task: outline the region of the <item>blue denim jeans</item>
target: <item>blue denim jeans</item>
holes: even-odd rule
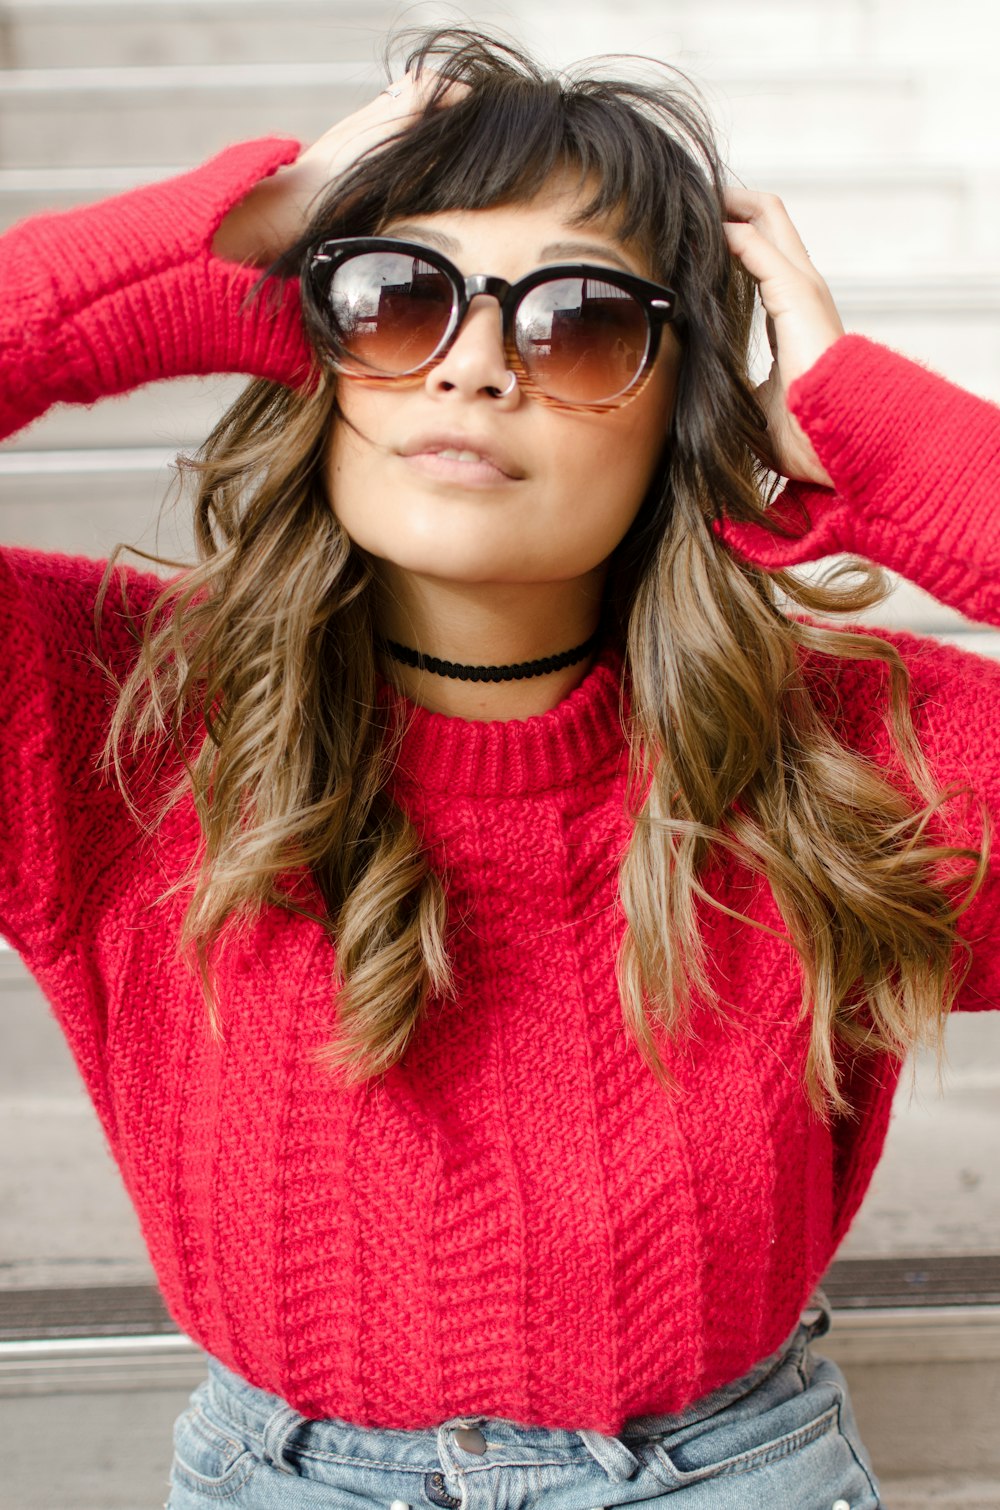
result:
[[[211,1359],[208,1380],[197,1388],[175,1428],[169,1510],[205,1510],[222,1505],[239,1510],[495,1510],[593,1510],[669,1499],[673,1510],[878,1510],[878,1483],[858,1433],[843,1374],[832,1361],[812,1353],[810,1343],[829,1329],[830,1309],[823,1292],[817,1292],[811,1307],[783,1346],[740,1379],[707,1395],[678,1414],[631,1418],[616,1438],[591,1430],[548,1429],[482,1415],[454,1418],[427,1430],[369,1429],[335,1419],[307,1420],[276,1396],[256,1389]]]

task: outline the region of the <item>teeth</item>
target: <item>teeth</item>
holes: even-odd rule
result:
[[[442,457],[448,459],[452,459],[465,462],[478,462],[484,459],[477,453],[470,450],[461,450],[450,448],[440,450],[437,454]]]

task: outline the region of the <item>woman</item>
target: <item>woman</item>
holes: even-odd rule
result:
[[[872,1507],[879,1491],[839,1370],[809,1347],[830,1319],[804,1315],[875,1168],[905,1052],[940,1031],[949,1009],[995,1006],[1000,984],[988,826],[1000,800],[994,744],[1000,675],[994,663],[902,633],[875,635],[814,620],[878,603],[887,579],[859,559],[860,585],[805,586],[786,567],[843,549],[898,569],[973,617],[996,623],[996,409],[844,328],[780,201],[726,185],[705,119],[677,87],[554,80],[502,45],[454,31],[423,37],[397,83],[310,148],[274,138],[231,147],[196,171],[71,214],[36,217],[5,238],[7,432],[62,398],[83,402],[157,377],[226,369],[255,375],[191,466],[200,561],[172,579],[24,550],[3,553],[3,626],[10,651],[2,736],[9,830],[1,922],[53,1001],[105,1126],[173,1316],[210,1354],[210,1375],[177,1425],[170,1506],[459,1505],[623,1505],[670,1494],[679,1507]],[[756,394],[746,375],[755,288],[767,313],[774,365]]]

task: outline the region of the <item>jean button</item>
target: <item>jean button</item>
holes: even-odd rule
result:
[[[455,1429],[454,1436],[457,1445],[467,1452],[476,1455],[483,1455],[487,1449],[486,1441],[481,1431],[476,1428],[459,1427]]]

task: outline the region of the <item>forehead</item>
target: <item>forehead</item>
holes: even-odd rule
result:
[[[535,263],[599,258],[619,267],[648,276],[648,258],[641,246],[623,241],[619,235],[620,213],[608,213],[582,219],[596,187],[593,183],[580,184],[579,175],[564,173],[552,176],[538,193],[527,199],[476,209],[457,208],[424,214],[418,212],[385,223],[380,232],[417,240],[424,239],[457,261],[464,271],[493,270],[479,265],[484,255],[518,255],[520,260]],[[478,260],[475,269],[461,266],[470,257]]]

